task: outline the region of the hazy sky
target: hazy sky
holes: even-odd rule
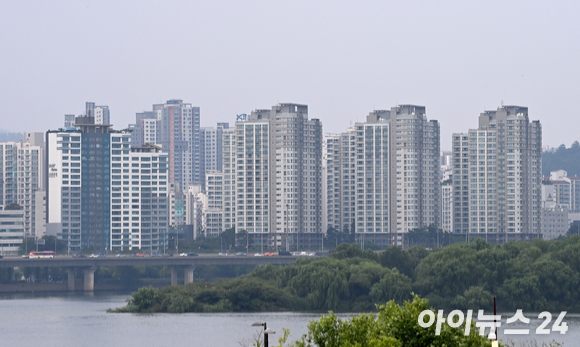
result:
[[[370,110],[389,108],[398,104],[426,105],[428,118],[440,121],[442,149],[450,149],[451,134],[477,127],[477,118],[482,111],[496,108],[502,104],[528,106],[531,119],[543,123],[543,145],[569,144],[580,138],[580,114],[574,105],[578,102],[580,76],[580,2],[576,1],[328,1],[84,1],[5,1],[0,2],[0,128],[16,131],[45,131],[63,126],[63,114],[83,113],[85,100],[111,107],[111,122],[119,129],[134,121],[136,112],[150,110],[152,104],[174,98],[181,99],[201,108],[202,126],[211,126],[220,121],[235,122],[235,115],[282,102],[302,103],[309,105],[309,117],[322,119],[325,132],[341,132],[357,120],[363,121]]]

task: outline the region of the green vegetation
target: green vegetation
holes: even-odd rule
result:
[[[447,247],[430,251],[418,246],[403,250],[393,246],[378,254],[370,250],[362,251],[357,244],[341,244],[331,256],[319,259],[301,258],[291,265],[280,267],[268,265],[259,267],[251,273],[235,279],[210,283],[198,282],[181,287],[147,288],[134,293],[131,301],[120,312],[193,312],[304,311],[359,311],[372,310],[390,300],[400,303],[411,298],[411,292],[415,292],[428,299],[433,306],[443,309],[491,309],[493,295],[497,295],[498,309],[503,310],[565,311],[580,312],[580,236],[572,236],[563,240],[523,242],[512,242],[493,246],[478,238],[470,244],[457,243]],[[157,298],[151,305],[141,306],[143,294]]]
[[[18,254],[23,255],[28,254],[32,251],[36,251],[38,248],[38,251],[55,251],[56,247],[56,254],[66,254],[68,245],[64,240],[59,240],[54,236],[45,235],[40,238],[44,240],[44,244],[39,244],[37,248],[36,242],[38,242],[33,238],[26,238],[19,248]]]
[[[331,311],[330,315],[321,317],[319,321],[311,321],[308,326],[308,333],[294,344],[298,347],[329,346],[385,347],[428,346],[492,346],[486,337],[480,336],[474,322],[472,322],[469,336],[464,336],[465,322],[459,327],[453,329],[446,322],[442,324],[440,334],[435,335],[436,323],[428,328],[422,328],[418,323],[419,314],[423,311],[429,309],[428,300],[422,299],[415,295],[412,301],[405,301],[404,305],[400,306],[393,301],[389,301],[386,305],[378,305],[378,315],[370,314],[362,314],[347,320],[338,319]]]
[[[569,149],[563,144],[556,148],[543,152],[542,157],[542,174],[548,177],[551,171],[563,169],[567,172],[569,176],[580,175],[580,143],[576,140]]]

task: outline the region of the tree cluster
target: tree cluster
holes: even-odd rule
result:
[[[571,176],[576,175],[580,175],[580,143],[576,140],[569,149],[563,144],[556,148],[543,152],[542,157],[542,174],[545,176],[549,176],[551,171],[563,169]]]
[[[441,309],[491,309],[494,294],[501,310],[561,311],[580,312],[580,236],[572,236],[563,240],[523,242],[512,242],[493,246],[480,239],[470,243],[457,243],[444,248],[430,250],[417,246],[402,250],[394,245],[383,252],[363,251],[356,245],[341,244],[331,256],[318,259],[303,258],[286,267],[262,266],[240,278],[209,283],[199,282],[182,287],[172,287],[160,289],[146,289],[160,298],[153,306],[140,306],[142,290],[133,294],[133,300],[123,311],[140,312],[172,312],[245,311],[312,310],[359,311],[376,309],[376,306],[391,300],[400,303],[411,298],[411,293],[415,292],[430,300],[431,304]]]

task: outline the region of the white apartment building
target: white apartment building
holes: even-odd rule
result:
[[[223,161],[222,165],[223,171],[223,180],[224,184],[223,188],[224,200],[223,207],[224,205],[224,229],[235,227],[236,218],[235,214],[236,210],[236,149],[236,135],[234,129],[228,129],[223,131]]]
[[[465,235],[470,240],[476,237],[486,238],[489,242],[502,243],[510,240],[529,239],[540,236],[541,230],[541,159],[542,137],[540,121],[529,121],[527,107],[503,106],[494,111],[486,111],[479,116],[479,128],[472,129],[467,133],[453,134],[453,189],[454,199],[453,222],[454,232]]]
[[[205,173],[217,171],[222,172],[223,157],[223,130],[229,128],[229,123],[218,123],[216,128],[201,128],[200,133],[200,149],[201,153],[200,162],[200,172],[202,179],[202,188],[205,192],[206,187],[205,186],[206,181],[205,177]]]
[[[186,220],[186,225],[192,225],[192,236],[194,240],[199,236],[204,235],[203,223],[203,219],[202,215],[203,211],[203,203],[201,197],[201,185],[193,185],[188,187],[185,194]]]
[[[6,210],[0,209],[0,255],[17,255],[18,251],[24,240],[24,210]]]
[[[205,193],[200,193],[200,199],[202,206],[202,221],[204,233],[206,237],[218,236],[221,232],[225,230],[224,225],[224,187],[223,174],[220,172],[208,172],[206,174]]]
[[[232,177],[232,189],[235,185],[236,198],[235,202],[236,220],[235,224],[236,232],[243,230],[253,234],[258,233],[269,233],[273,231],[270,224],[273,212],[270,208],[269,196],[274,196],[270,192],[270,155],[271,151],[270,142],[270,110],[257,110],[252,113],[249,120],[242,122],[236,122],[235,129],[235,149],[234,153],[236,162],[235,180]]]
[[[444,180],[441,184],[441,228],[443,232],[453,232],[453,186],[451,180],[448,180]]]
[[[146,143],[155,144],[157,143],[157,120],[155,119],[143,119],[142,122],[143,140],[143,144],[148,144]]]
[[[153,105],[153,112],[158,116],[157,129],[157,142],[169,156],[169,179],[170,183],[174,183],[182,190],[192,184],[200,184],[202,180],[200,169],[200,108],[192,106],[190,103],[185,103],[181,100],[168,100],[165,104]],[[182,200],[183,195],[177,197]],[[183,190],[177,193],[182,194]]]
[[[111,241],[109,250],[139,249],[154,251],[159,251],[166,247],[166,243],[168,228],[168,192],[167,153],[162,153],[160,147],[148,144],[142,147],[132,147],[128,157],[124,154],[111,153]],[[111,134],[112,150],[113,152],[116,144],[123,144],[126,139],[130,139],[130,134]]]
[[[23,207],[24,221],[24,230],[27,235],[32,236],[36,235],[37,231],[43,234],[42,226],[43,222],[37,225],[37,219],[45,214],[43,210],[37,211],[36,194],[44,189],[44,181],[45,165],[44,158],[45,148],[42,133],[24,133],[24,137],[22,141],[16,142],[0,142],[0,206],[4,206],[12,204],[17,204]]]
[[[561,206],[566,206],[571,213],[580,213],[580,177],[576,176],[569,176],[565,170],[556,170],[551,172],[549,177],[545,177],[542,183],[543,187],[549,186],[552,190],[552,197],[555,203]],[[546,201],[544,192],[542,194],[542,201]]]
[[[96,124],[93,117],[82,116],[76,118],[74,129],[47,132],[47,153],[48,171],[46,201],[47,213],[47,230],[67,242],[69,250],[74,252],[83,249],[107,250],[142,249],[157,251],[164,248],[168,225],[168,161],[167,154],[161,152],[161,148],[151,145],[131,148],[131,136],[129,132],[112,130],[109,125]]]
[[[287,243],[293,247],[316,247],[321,243],[322,222],[322,123],[317,119],[308,119],[308,109],[307,105],[291,104],[280,104],[269,110],[254,110],[246,121],[235,122],[235,144],[225,145],[226,138],[224,133],[224,181],[227,186],[228,178],[226,152],[230,155],[230,161],[235,157],[236,221],[236,232],[247,231],[254,242],[263,242],[271,247],[285,247]],[[225,194],[225,204],[229,201]],[[228,216],[224,217],[227,225]],[[229,193],[226,187],[224,194]]]
[[[343,134],[329,136],[326,141],[327,151],[327,164],[328,224],[336,229],[350,231],[354,228],[357,242],[371,241],[383,245],[395,244],[402,245],[405,233],[413,229],[433,225],[439,225],[440,214],[439,163],[439,125],[437,121],[427,120],[424,107],[412,105],[400,105],[389,110],[379,110],[369,113],[366,123],[357,123]]]
[[[323,229],[325,233],[331,225],[333,227],[350,224],[350,223],[341,221],[341,217],[347,213],[341,213],[343,193],[341,195],[341,182],[339,173],[341,169],[340,158],[340,134],[327,134],[324,140],[323,147],[323,185],[325,188],[323,191],[323,199],[326,203],[326,207],[323,211]]]
[[[86,102],[85,115],[90,117],[94,117],[95,124],[106,125],[110,125],[110,112],[108,106],[95,106],[95,102]]]

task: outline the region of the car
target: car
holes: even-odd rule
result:
[[[74,253],[73,258],[86,258],[88,257],[82,254],[75,254]]]
[[[91,258],[96,258],[99,256],[96,254],[92,254],[88,257]]]
[[[126,257],[126,255],[124,254],[117,254],[116,257],[121,258],[122,257]]]
[[[226,253],[221,252],[217,255],[220,256],[228,256],[228,254]]]
[[[190,257],[194,256],[198,256],[198,254],[193,252],[188,252],[186,256]]]
[[[254,256],[261,257],[265,255],[262,253],[255,253]]]
[[[272,252],[268,252],[264,253],[264,256],[275,256],[276,254]]]
[[[182,253],[178,255],[181,257],[186,257],[189,255],[186,253]]]
[[[236,252],[236,256],[247,256],[247,254],[242,252],[238,252],[237,254]]]
[[[0,259],[3,259],[3,257],[4,256],[0,255]]]
[[[106,257],[105,254],[100,253],[98,254],[97,255],[98,258],[102,258]]]
[[[136,253],[135,256],[138,257],[145,257],[145,255],[141,253]]]
[[[23,255],[22,254],[22,258],[26,258],[25,259],[29,258],[29,255],[25,255],[27,254]]]
[[[279,251],[278,254],[280,256],[291,256],[292,254],[288,251]]]

